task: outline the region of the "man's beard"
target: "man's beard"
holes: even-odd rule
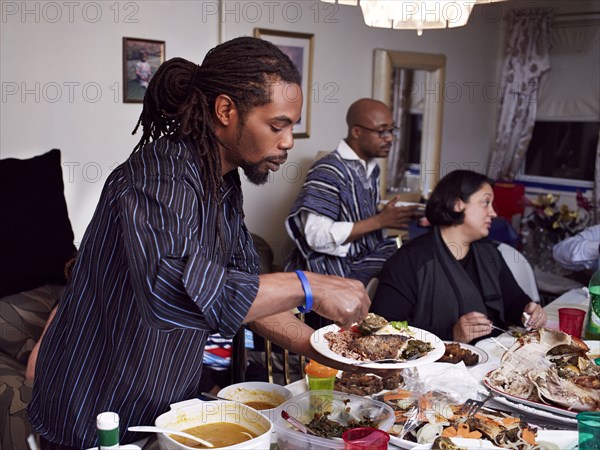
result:
[[[269,176],[269,171],[263,172],[260,168],[264,161],[255,164],[244,161],[240,165],[244,172],[246,178],[253,184],[257,185],[261,185],[265,184],[268,180]]]

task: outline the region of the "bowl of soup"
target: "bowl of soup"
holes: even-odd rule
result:
[[[220,390],[217,395],[220,397],[247,405],[259,411],[274,422],[281,410],[280,406],[286,401],[292,398],[292,393],[286,388],[282,386],[265,382],[243,382],[228,386]]]
[[[155,421],[156,426],[177,430],[181,430],[210,442],[217,448],[226,449],[269,449],[273,425],[269,419],[255,409],[241,403],[232,402],[223,400],[204,402],[198,399],[192,399],[171,405],[171,410],[158,417]],[[158,434],[158,448],[165,450],[190,450],[206,448],[195,441],[181,437],[165,434]]]

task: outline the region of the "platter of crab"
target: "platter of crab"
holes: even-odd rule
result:
[[[580,411],[600,411],[600,369],[588,355],[589,348],[583,341],[560,331],[541,328],[529,332],[519,338],[515,342],[503,356],[499,367],[486,375],[484,383],[488,389],[512,401],[573,418]]]

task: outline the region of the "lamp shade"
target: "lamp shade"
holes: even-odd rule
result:
[[[339,5],[360,5],[366,26],[399,29],[414,29],[420,33],[425,29],[437,29],[458,27],[466,25],[473,7],[479,3],[490,3],[502,0],[380,0],[337,0]],[[335,3],[336,0],[321,0],[330,3]]]

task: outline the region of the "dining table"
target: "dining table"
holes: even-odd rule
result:
[[[549,432],[561,432],[556,430],[561,430],[571,433],[576,433],[577,426],[575,418],[564,418],[546,411],[542,414],[529,407],[522,405],[515,405],[498,397],[494,397],[486,403],[486,407],[512,414],[520,418],[529,424],[538,427],[543,430],[555,430]],[[485,350],[487,361],[468,370],[467,374],[480,383],[484,376],[499,365],[501,356],[516,338],[505,333],[493,338],[483,340],[476,344],[476,348]],[[589,303],[589,296],[586,288],[575,288],[566,292],[544,307],[547,317],[547,328],[559,330],[558,313],[559,308],[578,308],[587,312]],[[300,379],[285,386],[294,396],[301,394],[309,389],[304,379]],[[123,448],[129,448],[133,450],[158,450],[155,440],[151,439],[148,443],[144,440]],[[594,340],[584,340],[590,349],[589,354],[600,356],[600,341]],[[390,443],[388,449],[410,449],[410,446]],[[430,371],[441,370],[434,367],[448,363],[432,363],[428,370]],[[275,436],[273,434],[271,450],[278,450]],[[486,389],[481,384],[482,394]]]
[[[538,411],[528,405],[514,404],[503,398],[494,397],[486,403],[486,407],[508,413],[517,416],[529,424],[544,430],[561,430],[571,433],[576,433],[577,425],[575,417],[567,418],[548,411]],[[468,370],[470,375],[479,382],[483,381],[484,376],[499,365],[503,353],[515,342],[516,338],[505,333],[493,338],[485,339],[476,344],[476,348],[484,349],[489,358],[486,362]],[[547,318],[546,328],[559,330],[558,309],[563,308],[577,308],[588,312],[589,298],[587,288],[572,288],[544,307]],[[295,395],[301,394],[307,390],[306,381],[299,380],[285,386]],[[596,355],[600,356],[600,340],[584,340],[590,349],[588,354],[592,356]],[[389,449],[408,449],[410,446],[399,446],[390,442]],[[431,363],[437,365],[443,363]]]

